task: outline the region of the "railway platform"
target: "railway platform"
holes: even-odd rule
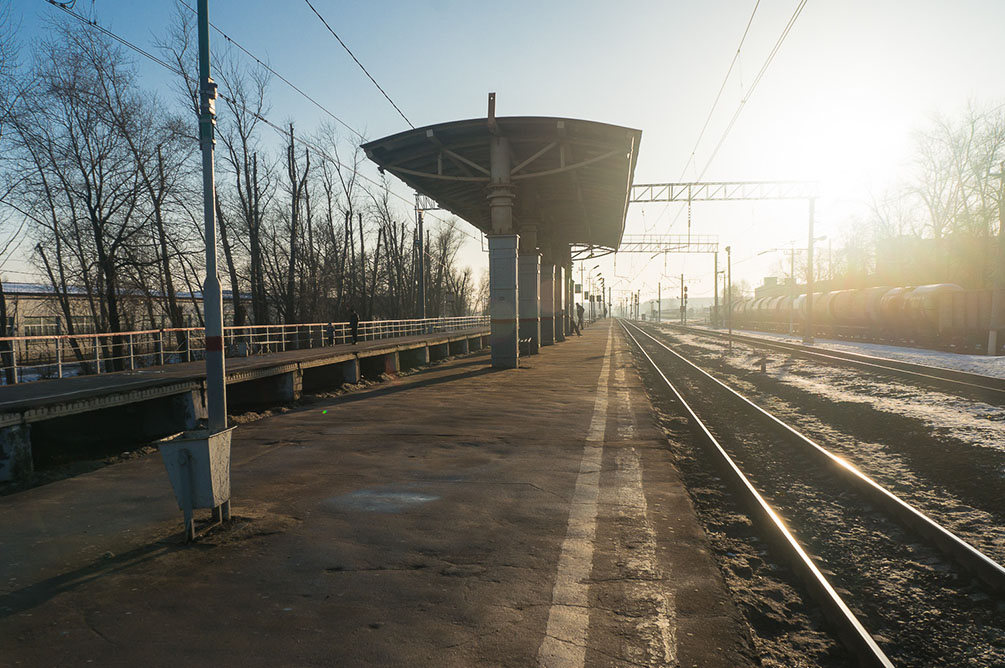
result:
[[[0,482],[22,478],[34,459],[59,457],[63,452],[84,449],[100,451],[103,447],[160,438],[167,435],[198,428],[199,420],[206,418],[206,364],[202,361],[182,362],[125,371],[0,386]],[[267,408],[298,400],[303,393],[337,389],[345,383],[354,384],[429,363],[453,355],[481,349],[488,337],[488,327],[471,327],[361,341],[357,344],[322,345],[227,359],[228,407],[240,410]]]
[[[622,331],[609,320],[521,362],[520,369],[493,370],[485,352],[463,356],[336,397],[303,401],[291,410],[241,425],[234,433],[232,474],[234,520],[186,546],[181,539],[181,518],[159,457],[154,454],[0,499],[0,666],[536,666],[755,666],[742,618],[731,602],[657,425]]]

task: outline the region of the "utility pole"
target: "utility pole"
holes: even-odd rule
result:
[[[806,288],[807,290],[805,302],[806,308],[806,325],[803,338],[803,344],[810,345],[814,344],[813,317],[813,276],[814,242],[814,226],[815,198],[809,198],[808,244],[807,249],[807,273]]]
[[[989,325],[988,342],[986,354],[994,357],[998,352],[998,331],[1003,328],[1003,310],[1005,310],[1005,272],[1005,162],[1001,162],[999,173],[989,175],[998,178],[1000,183],[999,202],[998,256],[995,266]]]
[[[584,274],[585,260],[581,261],[580,270],[581,278],[580,283],[581,293],[580,291],[581,298],[580,296],[581,301],[585,300],[586,292],[586,287],[585,283]]]
[[[683,325],[685,320],[684,313],[684,275],[682,272],[681,276],[680,281],[681,288],[679,297],[680,301],[679,316],[680,324]]]
[[[217,264],[217,235],[215,199],[214,149],[215,103],[217,86],[210,75],[208,0],[198,0],[199,83],[200,87],[200,140],[202,155],[202,168],[204,195],[204,217],[206,252],[206,277],[203,287],[207,385],[208,431],[210,435],[224,431],[227,427],[225,372],[223,337],[222,295]]]
[[[418,260],[418,305],[417,312],[418,318],[423,319],[427,318],[426,303],[425,262],[424,235],[424,222],[423,211],[417,207],[417,228],[418,240],[417,244]],[[417,192],[416,196],[417,202],[419,196]]]
[[[714,255],[714,278],[713,282],[714,300],[712,326],[716,328],[719,326],[719,304],[718,281],[718,276],[719,272],[718,267],[718,251],[716,251]]]
[[[661,323],[662,308],[661,303],[661,282],[658,282],[658,304],[657,319],[657,323]]]
[[[794,335],[794,323],[795,301],[797,295],[796,288],[797,283],[795,275],[795,249],[790,249],[790,291],[789,314],[789,336]]]
[[[727,306],[728,340],[728,350],[732,351],[732,314],[733,302],[731,292],[732,292],[731,269],[731,247],[726,245],[727,259],[727,290],[726,292]]]

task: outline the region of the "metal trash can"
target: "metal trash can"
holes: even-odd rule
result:
[[[230,452],[231,438],[234,426],[214,434],[210,434],[205,430],[185,432],[170,440],[161,442],[159,449],[180,509],[183,511],[186,540],[192,540],[195,536],[195,529],[193,511],[198,508],[212,508],[214,518],[223,521],[230,519]]]

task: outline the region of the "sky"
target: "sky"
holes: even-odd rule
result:
[[[970,99],[992,107],[1005,102],[1005,77],[1001,76],[1000,31],[1005,24],[1005,3],[998,0],[844,0],[840,2],[808,1],[712,162],[711,153],[800,0],[722,0],[607,2],[592,0],[511,0],[503,5],[459,0],[398,1],[310,0],[415,126],[485,116],[487,92],[497,93],[497,115],[531,115],[585,118],[643,130],[635,183],[701,180],[817,180],[822,194],[816,205],[816,233],[837,249],[843,244],[849,218],[864,214],[869,197],[909,176],[913,133],[929,123],[934,113],[959,114]],[[210,21],[371,140],[409,128],[303,1],[210,0]],[[777,274],[784,256],[771,248],[806,245],[807,203],[799,202],[695,203],[692,210],[692,233],[718,235],[720,244],[732,246],[734,279],[758,285],[763,277]],[[676,293],[683,272],[693,298],[712,294],[713,258],[708,255],[621,255],[588,262],[617,291],[640,289],[643,298]],[[152,46],[174,14],[174,1],[78,0],[74,9],[144,48]],[[631,205],[625,233],[684,233],[687,227],[683,205]],[[326,115],[279,81],[272,81],[270,119],[315,128]],[[12,0],[25,43],[43,34],[49,18],[61,12],[42,0]],[[701,142],[694,146],[756,4],[757,8],[739,57]],[[476,230],[465,224],[470,235],[461,259],[480,273],[488,266]],[[168,98],[169,75],[152,64],[139,62],[142,83]],[[214,34],[211,48],[222,51],[226,42]],[[410,191],[397,183],[394,190],[408,199]]]

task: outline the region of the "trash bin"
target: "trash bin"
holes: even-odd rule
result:
[[[211,435],[205,430],[185,432],[170,440],[161,443],[159,449],[180,509],[183,511],[186,538],[191,541],[195,536],[193,510],[199,508],[210,508],[214,510],[214,517],[223,520],[229,519],[230,483],[230,446],[233,427]]]

